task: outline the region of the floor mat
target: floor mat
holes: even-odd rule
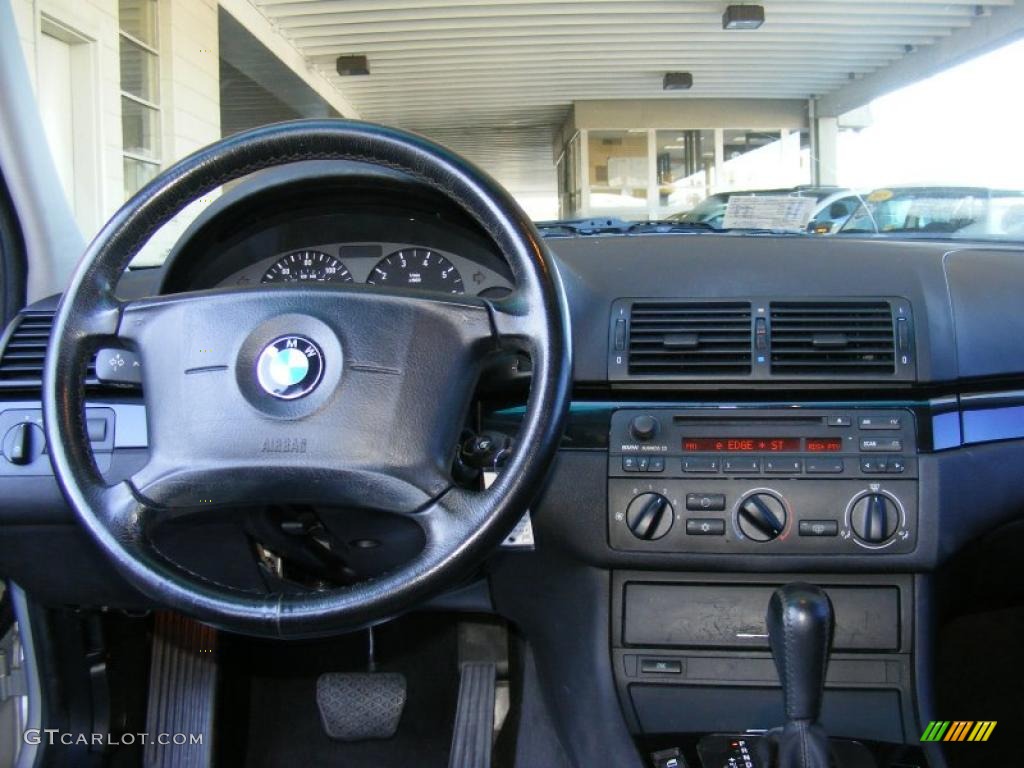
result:
[[[315,696],[317,676],[326,671],[366,671],[366,633],[326,641],[282,643],[237,639],[223,655],[225,679],[219,710],[224,728],[218,732],[220,765],[236,765],[239,749],[245,749],[245,765],[257,768],[298,765],[307,768],[422,768],[446,768],[458,690],[456,633],[454,620],[434,615],[405,618],[376,630],[378,670],[406,674],[409,696],[397,733],[391,740],[343,743],[330,740],[322,729]]]
[[[935,714],[945,720],[996,720],[997,725],[987,743],[952,743],[943,745],[950,768],[991,768],[995,766],[1024,765],[1014,742],[1024,726],[1024,649],[1020,643],[1024,633],[1024,608],[1012,608],[957,617],[941,630],[937,676],[939,711]]]

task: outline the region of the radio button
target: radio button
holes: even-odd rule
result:
[[[834,537],[838,535],[838,523],[834,520],[801,520],[798,525],[798,530],[799,536],[824,537]]]
[[[702,457],[683,457],[681,464],[682,472],[697,473],[718,473],[720,463],[718,458]]]
[[[803,462],[799,459],[790,459],[766,458],[764,462],[764,470],[766,473],[789,474],[800,474],[803,469]]]
[[[647,457],[638,457],[637,463],[638,471],[643,472],[648,471],[650,459]]]
[[[859,428],[865,430],[899,430],[902,426],[902,417],[898,415],[892,415],[890,416],[867,416],[859,418]]]
[[[712,494],[690,493],[686,495],[686,509],[692,511],[721,511],[725,510],[726,504],[726,498],[725,494]]]
[[[650,457],[647,469],[648,472],[663,472],[665,468],[665,461],[664,457]]]
[[[756,458],[728,458],[723,460],[723,471],[727,473],[742,473],[747,472],[758,473],[760,470],[760,459]]]
[[[691,518],[686,521],[685,530],[688,535],[707,535],[720,536],[725,534],[725,521],[717,518]]]
[[[893,474],[900,474],[904,472],[906,468],[905,461],[901,458],[893,457],[887,460],[887,472]]]
[[[625,472],[636,472],[640,471],[638,467],[638,457],[634,456],[624,456],[622,459],[622,470]]]
[[[634,438],[640,441],[646,441],[651,439],[656,436],[659,430],[659,421],[650,415],[643,414],[633,418],[630,424],[630,432]]]
[[[848,427],[852,425],[852,420],[850,416],[842,415],[833,415],[827,417],[827,425],[831,427]]]
[[[887,460],[883,457],[873,458],[875,457],[862,457],[860,460],[861,471],[868,474],[886,473],[888,471],[887,464]]]
[[[807,474],[841,474],[844,470],[844,464],[842,459],[836,458],[827,458],[817,457],[806,459],[805,466]]]
[[[861,438],[860,443],[860,447],[861,451],[886,452],[902,451],[903,447],[903,441],[898,438]]]

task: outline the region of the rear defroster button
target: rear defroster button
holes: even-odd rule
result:
[[[799,536],[824,537],[833,537],[838,535],[838,523],[834,520],[800,520],[798,527]]]

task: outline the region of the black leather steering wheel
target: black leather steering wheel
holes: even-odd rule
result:
[[[527,217],[499,185],[472,165],[420,136],[357,121],[318,120],[275,124],[233,136],[187,157],[155,179],[115,214],[85,251],[59,307],[45,369],[43,403],[49,452],[58,481],[82,523],[128,581],[159,603],[223,628],[252,634],[306,636],[353,629],[402,612],[471,572],[500,542],[532,502],[556,449],[568,405],[571,376],[569,320],[564,293],[550,254]],[[275,165],[314,159],[360,161],[402,171],[453,200],[484,228],[507,260],[515,277],[515,292],[500,301],[439,296],[343,284],[206,290],[126,302],[114,296],[118,278],[144,242],[185,205],[230,180]],[[146,535],[152,525],[185,510],[270,503],[309,503],[365,508],[408,516],[421,525],[425,544],[419,554],[396,570],[353,586],[296,595],[247,592],[212,582],[173,563]],[[530,354],[534,374],[516,448],[500,477],[487,491],[468,491],[453,485],[449,468],[483,359],[500,348],[518,348]],[[108,485],[97,469],[84,424],[84,371],[96,347],[113,342],[126,344],[141,357],[149,436],[149,462],[128,480]]]

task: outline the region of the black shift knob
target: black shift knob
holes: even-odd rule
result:
[[[786,716],[788,721],[798,720],[816,722],[820,712],[826,669],[831,646],[833,627],[833,611],[828,596],[819,587],[804,583],[791,583],[778,588],[771,597],[766,618],[770,645],[784,694]]]

